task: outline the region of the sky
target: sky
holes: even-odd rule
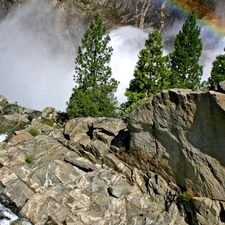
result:
[[[84,31],[79,32],[73,42],[72,51],[71,55],[66,54],[60,46],[62,45],[56,34],[56,28],[52,26],[55,14],[53,13],[51,8],[46,5],[43,7],[43,0],[36,1],[31,0],[30,3],[21,7],[16,11],[8,15],[6,19],[0,24],[0,94],[5,96],[11,103],[15,102],[25,107],[38,110],[42,110],[47,106],[55,107],[57,110],[64,111],[66,107],[66,100],[68,102],[75,84],[73,80],[74,68],[74,60],[76,48],[80,45],[80,41]],[[151,28],[144,30],[129,26],[116,28],[109,33],[111,38],[110,44],[114,50],[111,60],[112,74],[120,83],[116,94],[120,103],[126,101],[124,94],[125,90],[129,85],[130,80],[133,78],[133,71],[138,58],[138,53],[143,47]],[[204,23],[201,29],[201,36],[204,48],[200,64],[204,65],[204,72],[203,79],[207,79],[210,73],[212,62],[218,54],[222,54],[225,44],[225,40]],[[183,23],[174,24],[173,28],[167,31],[164,35],[164,39],[174,37],[179,31]],[[77,27],[83,27],[77,21]],[[43,19],[48,17],[48,23]],[[37,24],[42,24],[42,27],[38,27]],[[165,55],[169,52],[165,49]],[[39,34],[41,29],[42,35]]]

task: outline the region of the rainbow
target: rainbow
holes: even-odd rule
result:
[[[225,29],[224,22],[220,17],[220,15],[216,14],[215,6],[206,5],[205,0],[168,0],[166,1],[167,7],[181,11],[185,14],[187,14],[194,10],[199,20],[202,25],[206,26],[215,33],[220,36],[225,36]],[[159,1],[163,2],[163,0]]]

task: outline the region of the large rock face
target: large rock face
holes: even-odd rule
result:
[[[19,107],[15,112],[5,98],[1,96],[1,116],[15,115],[19,114],[18,120],[27,119],[27,124],[9,138],[9,142],[0,143],[0,203],[13,206],[19,216],[27,218],[35,225],[55,224],[59,225],[118,224],[151,224],[158,225],[213,224],[222,225],[225,221],[224,177],[225,173],[223,151],[225,126],[223,122],[225,118],[224,107],[225,95],[216,91],[205,92],[193,92],[189,90],[169,90],[156,95],[152,101],[140,107],[130,115],[128,127],[122,120],[107,118],[76,118],[67,122],[63,128],[55,125],[43,124],[41,119],[57,113],[53,109],[47,108],[40,112]]]
[[[176,199],[178,194],[176,185],[169,185],[160,176],[148,170],[148,174],[121,161],[118,156],[123,151],[129,136],[126,125],[122,120],[106,118],[78,118],[68,121],[63,129],[41,123],[41,117],[45,116],[45,108],[42,113],[36,111],[36,116],[30,121],[25,129],[16,132],[9,142],[0,143],[0,202],[6,205],[14,205],[19,216],[27,218],[35,225],[54,224],[80,225],[95,224],[149,224],[153,222],[157,224],[169,224],[173,221],[178,225],[186,224],[184,217],[180,214],[179,207]],[[3,104],[1,111],[11,113],[11,110],[5,110],[9,106]],[[31,130],[38,130],[37,136],[32,136]],[[27,114],[23,114],[24,108],[19,116],[26,118]],[[148,182],[148,187],[144,184]]]
[[[156,95],[151,102],[134,111],[130,118],[130,126],[131,140],[130,151],[136,155],[141,154],[139,168],[153,168],[165,178],[169,181],[173,181],[186,191],[196,196],[206,197],[223,201],[225,201],[225,181],[222,179],[225,175],[225,162],[224,153],[225,139],[223,138],[225,131],[225,95],[221,93],[212,91],[208,92],[192,92],[189,90],[169,90]]]

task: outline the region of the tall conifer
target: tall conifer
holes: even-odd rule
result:
[[[167,57],[163,56],[162,35],[156,28],[153,32],[148,35],[148,38],[145,43],[145,47],[139,53],[139,59],[136,65],[134,72],[134,79],[131,80],[129,86],[126,91],[124,95],[128,98],[127,106],[139,101],[140,99],[148,98],[157,93],[169,87],[169,76],[170,72],[167,67]]]
[[[203,69],[201,65],[199,65],[199,59],[201,55],[203,46],[202,47],[202,42],[200,36],[200,28],[196,24],[196,14],[193,12],[189,14],[189,15],[181,30],[177,35],[175,39],[174,46],[174,51],[169,55],[169,59],[171,68],[171,77],[170,81],[171,87],[176,88],[186,88],[195,89],[200,86]]]
[[[114,95],[117,89],[118,85],[118,81],[111,77],[112,73],[111,69],[109,65],[113,49],[108,46],[110,39],[109,35],[105,35],[106,33],[106,29],[100,16],[96,14],[93,21],[91,21],[89,29],[86,31],[82,40],[82,45],[79,47],[77,56],[75,60],[75,71],[74,80],[76,85],[73,89],[73,92],[67,105],[67,113],[70,118],[91,116],[92,117],[99,117],[104,116],[109,117],[113,117],[116,115],[117,103],[116,97]]]

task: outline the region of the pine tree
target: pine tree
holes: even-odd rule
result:
[[[109,35],[105,35],[106,33],[106,29],[100,16],[96,14],[93,21],[91,21],[89,29],[86,31],[82,40],[82,45],[78,48],[78,52],[77,56],[75,60],[75,71],[74,80],[76,84],[74,88],[73,87],[73,92],[67,105],[67,113],[70,118],[91,116],[92,117],[99,117],[104,116],[109,117],[113,117],[116,115],[117,101],[114,95],[117,89],[119,82],[111,77],[112,73],[109,63],[110,62],[113,49],[108,46],[110,39]]]
[[[162,36],[160,32],[156,28],[153,32],[148,35],[148,39],[146,40],[144,49],[140,50],[138,58],[139,58],[134,71],[134,79],[131,80],[129,86],[125,93],[126,98],[127,96],[128,102],[124,105],[128,106],[139,101],[139,100],[150,97],[156,93],[160,92],[165,89],[169,88],[169,78],[170,72],[167,66],[167,57],[163,55]]]
[[[211,75],[209,79],[209,82],[211,86],[218,84],[220,82],[225,80],[225,55],[218,55],[214,61],[213,62],[212,66]]]
[[[169,55],[169,59],[171,68],[171,77],[170,81],[171,87],[176,88],[186,88],[195,89],[199,87],[200,85],[203,69],[201,65],[199,65],[199,59],[201,55],[203,46],[202,47],[202,42],[200,38],[200,28],[196,24],[196,14],[193,12],[189,14],[189,15],[181,30],[177,35],[175,39],[174,46],[174,51]]]

